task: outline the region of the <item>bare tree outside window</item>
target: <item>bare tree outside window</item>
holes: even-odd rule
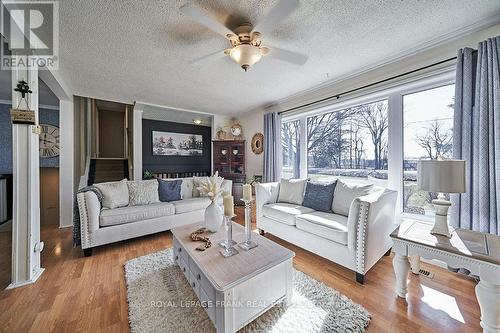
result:
[[[449,85],[403,96],[404,138],[403,183],[403,210],[407,213],[432,216],[433,212],[432,200],[436,198],[438,194],[420,190],[417,185],[417,165],[419,159],[437,159],[438,157],[451,158],[452,154],[454,85]]]
[[[387,134],[388,130],[387,107],[387,101],[380,101],[346,109],[318,115],[307,118],[308,177],[315,180],[330,181],[340,177],[355,182],[376,183],[387,186]]]

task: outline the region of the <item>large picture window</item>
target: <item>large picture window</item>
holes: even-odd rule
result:
[[[317,115],[307,118],[307,129],[308,177],[313,180],[324,181],[331,181],[339,177],[354,182],[371,183],[387,187],[388,151],[388,109],[387,100],[357,106],[338,111]]]
[[[282,178],[288,179],[293,178],[300,178],[300,158],[299,154],[300,138],[300,120],[295,120],[293,121],[286,121],[282,122],[281,129],[282,151]]]
[[[308,178],[314,181],[330,182],[340,178],[350,183],[371,184],[399,191],[398,213],[411,214],[413,218],[425,220],[434,215],[432,201],[438,194],[419,190],[417,179],[417,164],[420,159],[452,158],[453,141],[454,70],[448,71],[425,76],[419,79],[404,81],[399,87],[393,82],[384,90],[380,86],[365,94],[334,102],[330,105],[320,105],[317,112],[308,108],[285,115],[282,122],[283,178]]]
[[[403,212],[420,215],[429,215],[433,214],[432,200],[436,198],[438,194],[419,190],[417,184],[417,163],[419,159],[452,158],[452,153],[454,86],[453,84],[406,95],[403,96],[404,142],[403,173]]]

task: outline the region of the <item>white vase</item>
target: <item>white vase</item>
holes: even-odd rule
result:
[[[204,216],[205,220],[205,227],[211,232],[217,232],[221,226],[223,221],[223,211],[221,207],[214,201],[212,201],[210,205],[206,208]]]

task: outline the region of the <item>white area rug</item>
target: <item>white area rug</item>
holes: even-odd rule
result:
[[[172,249],[163,251],[140,257],[126,262],[125,267],[125,275],[127,286],[127,295],[129,306],[129,319],[132,332],[173,332],[177,333],[216,332],[213,325],[181,271],[174,263]],[[277,332],[290,333],[294,332],[307,333],[330,332],[364,332],[370,321],[370,314],[361,306],[353,302],[345,296],[301,272],[294,270],[294,288],[292,301],[289,306],[277,305],[243,328],[238,332]]]

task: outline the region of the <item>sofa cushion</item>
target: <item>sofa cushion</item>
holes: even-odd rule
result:
[[[348,218],[342,215],[322,212],[313,212],[311,213],[303,214],[296,217],[296,224],[297,228],[324,238],[334,241],[343,245],[347,245],[348,241],[348,237],[347,224]]]
[[[204,182],[205,182],[209,180],[209,177],[197,177],[195,176],[192,178],[193,182],[193,188],[192,197],[209,197],[205,194],[201,193],[198,189],[198,187],[200,187],[203,181]]]
[[[202,210],[206,209],[211,202],[210,198],[204,197],[197,197],[199,198],[194,198],[184,199],[180,201],[175,201],[171,203],[175,206],[175,214],[179,214],[198,210]]]
[[[336,184],[334,196],[332,204],[332,209],[333,213],[348,216],[350,207],[352,202],[355,198],[369,194],[373,188],[373,184],[362,185],[352,184],[348,184],[339,179],[338,179]]]
[[[113,209],[103,209],[100,214],[99,223],[101,227],[105,227],[110,226],[128,223],[146,220],[160,217],[173,215],[175,212],[175,208],[173,204],[169,203],[160,203],[138,206],[130,206]]]
[[[304,192],[307,179],[289,179],[291,180],[282,179],[280,185],[278,197],[278,202],[283,203],[287,203],[299,205],[302,205],[304,196]]]
[[[332,211],[332,204],[335,188],[336,183],[324,184],[320,184],[311,182],[307,182],[306,187],[304,198],[302,205],[313,209],[317,211],[321,211],[331,213]]]
[[[127,185],[127,179],[120,180],[122,181],[109,182],[94,184],[95,187],[99,189],[103,197],[102,202],[102,207],[110,209],[127,206],[129,203],[129,193]]]
[[[150,180],[128,181],[127,183],[129,194],[129,206],[143,205],[147,205],[159,202],[158,187],[158,182],[155,178]]]
[[[295,224],[295,217],[302,214],[314,212],[314,210],[310,208],[294,204],[286,203],[273,203],[262,206],[262,212],[264,216],[283,223],[294,226]]]
[[[193,197],[193,178],[191,177],[187,178],[178,178],[182,180],[181,189],[181,199],[188,199]]]
[[[176,201],[181,200],[181,193],[182,179],[173,180],[163,179],[158,179],[158,189],[159,199],[161,202],[165,202]]]

